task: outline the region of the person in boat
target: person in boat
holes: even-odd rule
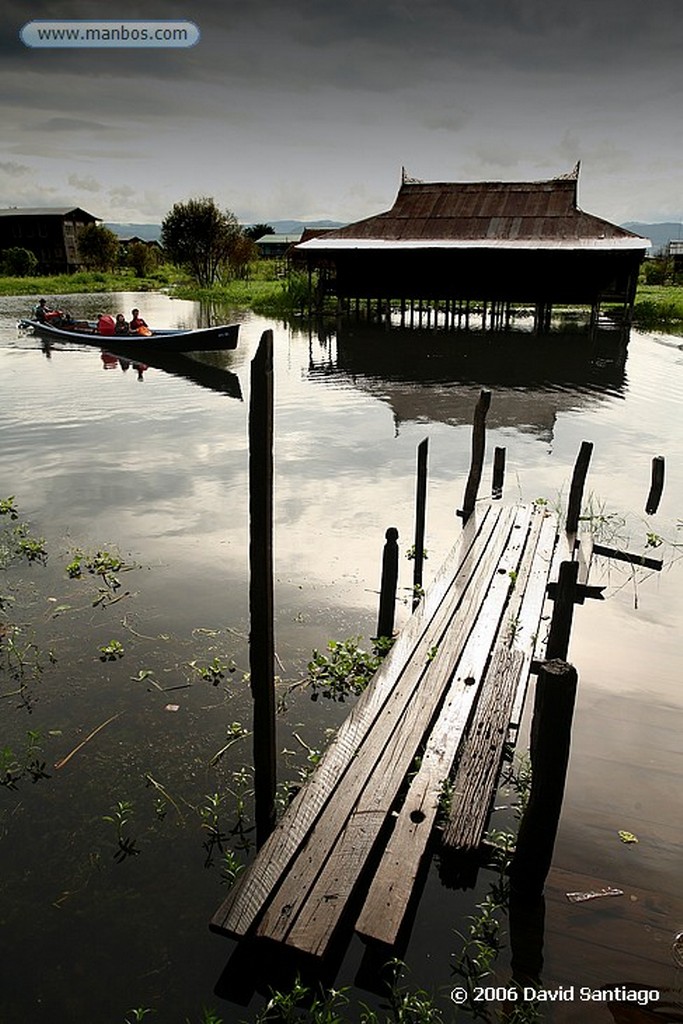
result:
[[[118,313],[116,317],[115,328],[115,334],[120,335],[128,335],[129,331],[129,325],[122,313]]]
[[[59,310],[55,310],[48,307],[45,299],[41,297],[34,311],[34,317],[39,323],[52,324],[63,315]]]
[[[112,336],[115,332],[115,321],[109,314],[98,314],[97,321],[96,333],[101,335]]]
[[[147,323],[139,316],[139,309],[135,308],[132,311],[132,317],[128,327],[131,333],[137,332],[140,327],[148,327]]]

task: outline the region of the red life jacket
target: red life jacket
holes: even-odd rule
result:
[[[105,335],[113,335],[115,332],[115,322],[113,318],[107,314],[99,318],[97,326],[97,333]]]

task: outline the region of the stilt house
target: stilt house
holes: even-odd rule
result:
[[[309,272],[318,270],[322,291],[338,295],[343,309],[364,300],[386,310],[388,303],[404,312],[424,300],[452,311],[474,302],[488,306],[492,326],[504,326],[513,304],[533,307],[538,329],[548,329],[553,305],[588,306],[596,319],[602,304],[611,303],[626,324],[630,320],[640,266],[649,240],[583,211],[577,205],[579,164],[571,173],[545,181],[451,183],[418,181],[404,176],[392,209],[300,243],[296,251],[306,258]]]

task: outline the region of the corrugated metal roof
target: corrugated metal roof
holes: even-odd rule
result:
[[[428,183],[404,181],[390,210],[328,233],[324,237],[302,243],[301,248],[317,250],[354,247],[350,242],[362,242],[362,248],[401,246],[415,243],[457,247],[486,245],[549,248],[646,248],[649,243],[633,233],[580,210],[577,206],[577,176],[573,175],[537,182]]]
[[[404,239],[396,240],[375,238],[359,239],[339,239],[333,242],[326,239],[315,239],[297,246],[296,250],[315,251],[388,250],[447,249],[489,249],[584,250],[644,250],[652,243],[647,239],[633,236],[629,238],[604,238],[564,239],[559,237],[547,239],[513,239],[485,238],[460,240],[446,239]]]
[[[81,208],[69,206],[63,207],[44,207],[22,208],[10,208],[0,209],[0,216],[65,216],[72,213],[83,213],[95,220],[101,219],[89,213]]]

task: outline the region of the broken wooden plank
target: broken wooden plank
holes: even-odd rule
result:
[[[500,524],[469,580],[470,584],[456,609],[440,608],[439,625],[416,649],[392,695],[392,705],[376,723],[371,742],[362,746],[320,817],[313,840],[302,845],[297,858],[259,924],[257,933],[314,955],[323,954],[359,876],[365,857],[385,820],[443,694],[490,585],[500,570],[499,565],[515,521],[501,516]]]
[[[446,598],[455,601],[464,593],[471,574],[486,550],[495,528],[500,525],[503,511],[485,508],[482,515],[470,519],[443,565],[432,586],[398,638],[378,673],[359,699],[311,777],[299,792],[263,847],[261,853],[214,915],[210,923],[212,930],[239,937],[246,934],[279,884],[302,843],[315,824],[338,780],[354,757],[359,746],[392,693],[411,652],[427,633]]]
[[[662,569],[664,560],[651,558],[643,555],[619,550],[612,547],[596,543],[593,546],[593,554],[600,555],[658,571]]]
[[[522,652],[499,646],[494,654],[458,766],[455,778],[449,820],[442,837],[442,846],[463,851],[473,851],[479,847],[487,822],[501,767],[504,745],[508,731],[510,713],[524,663]]]

